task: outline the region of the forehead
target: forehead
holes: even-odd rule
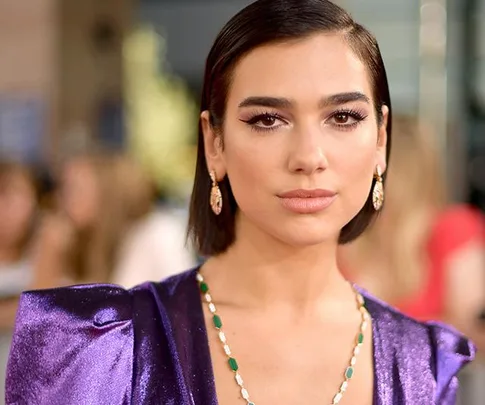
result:
[[[264,45],[255,49],[243,57],[235,67],[230,97],[245,97],[257,95],[273,95],[304,99],[319,98],[323,96],[345,92],[361,92],[372,98],[371,86],[365,65],[360,60],[340,34],[318,34],[301,40]]]

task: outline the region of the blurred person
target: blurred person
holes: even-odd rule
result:
[[[75,283],[110,281],[128,286],[147,280],[159,280],[193,265],[189,251],[184,249],[185,229],[182,220],[167,209],[156,209],[152,207],[154,192],[149,181],[137,164],[127,157],[115,154],[103,155],[79,156],[64,162],[60,184],[58,212],[42,216],[37,214],[37,192],[34,179],[28,169],[19,164],[0,162],[0,369],[5,370],[8,351],[20,293],[25,290],[52,287]],[[33,228],[40,216],[42,225],[37,235]],[[0,381],[2,386],[5,378],[0,371]]]
[[[151,212],[153,201],[153,190],[150,183],[138,165],[128,157],[117,153],[100,153],[75,156],[66,160],[62,166],[58,195],[58,209],[43,220],[36,263],[40,274],[50,274],[42,280],[46,288],[60,282],[64,284],[104,282],[111,281],[114,270],[117,264],[119,251],[124,237],[131,231],[131,227]]]
[[[16,299],[21,292],[32,286],[34,279],[31,264],[32,240],[37,213],[37,191],[34,179],[29,170],[21,164],[5,161],[0,161],[0,329],[10,329],[13,325],[16,308]]]
[[[485,328],[478,319],[485,306],[485,219],[479,210],[465,204],[447,205],[445,181],[434,135],[430,128],[419,125],[414,117],[394,117],[393,126],[393,147],[389,162],[388,179],[384,208],[374,224],[357,240],[340,248],[340,261],[344,274],[351,280],[366,288],[381,299],[391,303],[407,314],[419,320],[443,320],[453,325],[473,339],[480,349],[485,349]]]
[[[32,240],[37,209],[37,191],[34,179],[28,168],[18,163],[4,160],[0,160],[0,403],[3,403],[5,374],[6,365],[18,302],[18,298],[21,292],[27,289],[36,287],[33,283],[34,277],[31,264]]]
[[[456,375],[475,355],[473,343],[445,324],[417,322],[351,284],[340,273],[337,262],[337,245],[357,239],[382,206],[382,189],[392,133],[392,109],[385,68],[376,39],[343,10],[328,0],[258,0],[240,11],[219,33],[207,59],[200,113],[197,165],[190,209],[189,230],[198,253],[208,258],[203,265],[160,282],[143,284],[128,290],[110,285],[95,285],[24,293],[9,361],[7,400],[11,403],[124,405],[128,404],[312,404],[395,405],[454,404],[458,384]]]
[[[126,235],[120,248],[118,259],[111,281],[116,284],[129,288],[146,281],[159,281],[196,265],[196,259],[190,247],[186,245],[186,218],[184,210],[170,207],[166,204],[158,204],[151,212],[135,224]]]

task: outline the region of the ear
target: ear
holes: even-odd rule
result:
[[[216,132],[210,122],[210,112],[206,110],[200,114],[200,119],[204,142],[204,146],[206,162],[208,167],[208,171],[215,171],[217,181],[222,180],[226,174],[226,170],[223,151],[223,145],[221,135]]]
[[[387,144],[387,127],[389,115],[389,108],[385,104],[382,108],[382,122],[378,130],[377,150],[376,159],[376,165],[379,165],[382,173],[386,172],[387,164],[386,148]]]

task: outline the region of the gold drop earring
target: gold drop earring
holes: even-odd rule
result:
[[[374,208],[378,212],[382,207],[384,200],[384,190],[382,178],[382,173],[379,165],[376,166],[376,171],[374,175],[375,181],[376,179],[375,184],[373,188],[372,196],[372,200]]]
[[[219,215],[221,213],[222,209],[222,205],[223,203],[221,191],[217,182],[215,171],[210,171],[210,176],[212,183],[212,185],[210,195],[210,205],[215,215]]]

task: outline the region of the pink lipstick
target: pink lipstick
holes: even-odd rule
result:
[[[337,194],[332,191],[321,189],[314,189],[310,190],[302,189],[298,189],[279,194],[278,196],[284,208],[296,213],[303,214],[310,214],[322,211],[332,204],[335,199]]]

